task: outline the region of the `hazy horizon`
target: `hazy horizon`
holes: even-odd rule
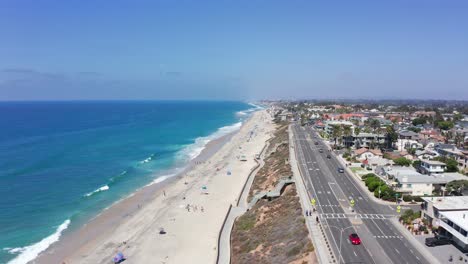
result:
[[[468,8],[467,1],[418,1],[355,1],[351,2],[267,1],[243,2],[221,1],[185,2],[180,1],[136,2],[113,2],[12,1],[0,3],[0,59],[0,101],[113,100],[237,100],[248,101],[264,99],[377,99],[468,100]]]

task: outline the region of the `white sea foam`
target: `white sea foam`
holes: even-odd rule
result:
[[[239,130],[242,125],[242,122],[239,122],[232,125],[226,126],[220,128],[215,132],[208,136],[196,138],[194,143],[186,147],[179,152],[178,156],[186,160],[191,160],[198,156],[205,148],[207,144],[211,141],[236,131]]]
[[[35,259],[39,254],[45,250],[52,244],[58,241],[62,233],[69,225],[71,221],[68,219],[57,228],[56,232],[49,236],[34,244],[25,247],[17,248],[11,248],[7,251],[12,254],[20,253],[15,258],[8,262],[8,264],[25,264]]]
[[[154,155],[153,153],[152,155],[144,160],[139,162],[141,164],[147,163],[151,161],[153,159]]]
[[[96,193],[109,190],[109,186],[107,185],[105,185],[97,189],[92,192],[88,193],[83,196],[88,197]]]

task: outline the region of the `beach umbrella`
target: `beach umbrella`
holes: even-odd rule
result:
[[[114,263],[118,263],[124,260],[124,256],[123,253],[120,252],[119,251],[113,259]]]

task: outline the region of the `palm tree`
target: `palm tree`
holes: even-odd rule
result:
[[[343,134],[346,139],[345,143],[346,142],[345,148],[346,147],[348,147],[348,144],[346,144],[350,141],[348,140],[351,135],[352,137],[352,131],[350,126],[344,126],[343,129]]]
[[[333,130],[332,135],[334,139],[335,143],[335,147],[336,145],[337,139],[341,137],[342,135],[342,127],[338,125],[334,125],[336,126],[333,126]]]

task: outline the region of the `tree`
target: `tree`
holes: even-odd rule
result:
[[[386,136],[387,148],[392,148],[394,142],[396,142],[398,138],[398,133],[396,133],[393,127],[393,126],[390,125],[386,127]]]
[[[437,123],[437,127],[438,127],[443,130],[448,130],[454,127],[454,123],[450,121],[440,121],[438,122]]]
[[[446,189],[448,193],[457,192],[455,193],[461,194],[465,188],[468,188],[468,180],[457,180],[449,182],[446,186]]]
[[[416,127],[408,127],[407,130],[412,131],[416,133],[418,133],[422,130],[420,128]]]
[[[336,147],[337,139],[341,138],[342,134],[342,127],[338,125],[334,125],[333,127],[332,136],[334,139],[335,145]]]
[[[354,132],[356,136],[360,134],[361,130],[361,128],[359,127],[355,127]]]
[[[458,163],[455,159],[451,158],[450,158],[448,159],[447,159],[445,163],[446,163],[446,172],[458,172]]]
[[[350,126],[344,126],[343,129],[343,133],[344,137],[348,138],[347,139],[351,136],[352,136],[352,131]],[[349,140],[346,140],[346,142],[349,142]],[[347,145],[346,147],[348,147]]]
[[[393,160],[395,164],[396,165],[401,166],[405,166],[407,167],[411,165],[412,163],[412,161],[408,159],[407,159],[404,157],[401,157],[397,158]]]
[[[371,119],[369,124],[370,126],[373,130],[375,132],[377,128],[380,128],[380,121],[377,119]]]
[[[414,168],[418,170],[420,168],[421,164],[421,160],[415,160],[412,165]]]
[[[414,126],[423,125],[427,123],[427,119],[424,115],[423,117],[418,117],[412,120],[412,123]]]

